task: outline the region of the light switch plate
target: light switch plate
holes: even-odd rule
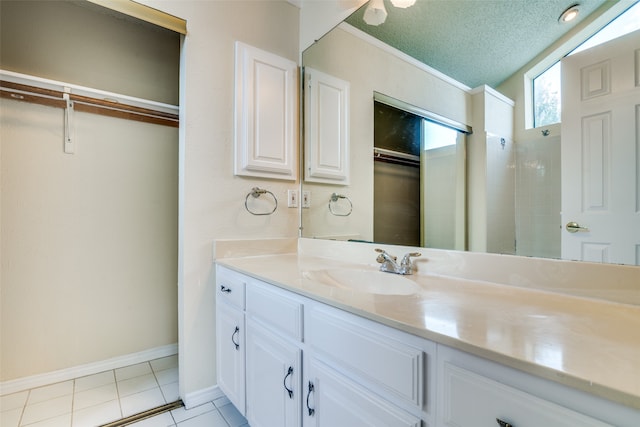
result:
[[[311,195],[310,191],[302,191],[302,208],[310,208],[311,202]]]
[[[298,207],[298,191],[296,190],[288,190],[287,195],[287,204],[289,208],[294,208]]]

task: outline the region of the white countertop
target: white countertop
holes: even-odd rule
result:
[[[407,296],[364,293],[328,285],[309,279],[305,272],[325,269],[346,268],[367,268],[375,270],[374,266],[343,262],[328,258],[294,253],[220,258],[217,263],[269,283],[424,338],[462,350],[635,408],[640,408],[640,306],[579,297],[538,290],[425,273],[408,277],[420,285],[419,291]]]

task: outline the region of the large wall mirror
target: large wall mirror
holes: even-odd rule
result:
[[[492,252],[526,256],[561,258],[562,234],[565,230],[561,211],[561,185],[561,125],[550,125],[551,133],[525,127],[523,105],[530,95],[523,85],[525,68],[555,45],[597,22],[600,27],[635,3],[629,0],[624,7],[602,0],[586,1],[581,11],[582,23],[573,28],[562,28],[557,16],[573,2],[550,0],[540,3],[535,11],[528,2],[418,1],[408,9],[400,8],[385,0],[386,18],[376,26],[365,23],[366,4],[303,52],[303,69],[322,73],[343,83],[341,96],[329,91],[318,99],[339,123],[326,131],[336,135],[332,150],[346,146],[346,174],[339,180],[309,178],[310,165],[305,153],[302,187],[308,206],[302,209],[302,237],[349,240]],[[420,134],[417,149],[381,147],[378,141],[382,110],[389,108],[399,113],[398,124],[416,119],[411,126]],[[440,128],[454,133],[438,138],[451,141],[434,150],[429,150],[424,138]],[[411,199],[418,216],[418,227],[407,227],[408,216],[395,210]],[[407,240],[393,238],[393,228],[412,230]],[[482,25],[491,27],[493,48],[483,37]],[[305,132],[314,127],[309,124],[309,107],[305,99]],[[390,134],[406,140],[406,130],[392,129]],[[512,39],[522,39],[528,48],[509,46]],[[640,257],[640,237],[634,260],[625,264],[637,264]],[[333,103],[346,92],[348,104]],[[428,29],[429,34],[416,36],[414,28]],[[378,233],[381,222],[392,237]],[[429,197],[440,192],[440,200],[429,204]],[[456,16],[464,16],[472,21],[451,21]],[[305,80],[305,97],[313,83]],[[380,193],[392,197],[382,204]],[[339,164],[341,158],[324,153]],[[552,22],[543,28],[542,17]],[[304,152],[311,151],[305,140]],[[436,130],[428,130],[435,123]]]

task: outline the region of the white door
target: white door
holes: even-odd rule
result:
[[[248,316],[246,338],[247,347],[246,352],[246,415],[251,427],[299,427],[301,423],[301,395],[300,388],[302,351],[298,346],[282,338],[261,325],[260,321]]]
[[[618,39],[566,58],[562,62],[562,143],[561,147],[562,181],[562,258],[587,261],[640,265],[640,30]]]

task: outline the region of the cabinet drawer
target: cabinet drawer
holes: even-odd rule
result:
[[[217,267],[216,287],[216,297],[219,302],[224,302],[232,305],[244,310],[245,306],[245,294],[246,276],[240,274],[222,267]]]
[[[302,341],[303,337],[302,324],[303,326],[303,302],[291,297],[290,293],[279,289],[271,285],[264,284],[256,281],[257,282],[251,282],[247,290],[247,315],[254,316],[276,328],[277,332],[282,333],[298,341]]]
[[[335,362],[336,367],[369,387],[377,388],[379,393],[391,396],[414,407],[421,407],[423,398],[423,351],[384,334],[385,327],[373,322],[365,321],[366,325],[362,324],[362,319],[352,315],[318,306],[308,313],[305,320],[308,328],[307,342],[326,359]]]
[[[440,397],[443,401],[443,422],[445,426],[458,427],[498,427],[497,419],[518,427],[536,427],[543,426],[566,427],[602,427],[610,425],[511,387],[495,381],[447,362],[445,362],[443,372],[443,392]]]

